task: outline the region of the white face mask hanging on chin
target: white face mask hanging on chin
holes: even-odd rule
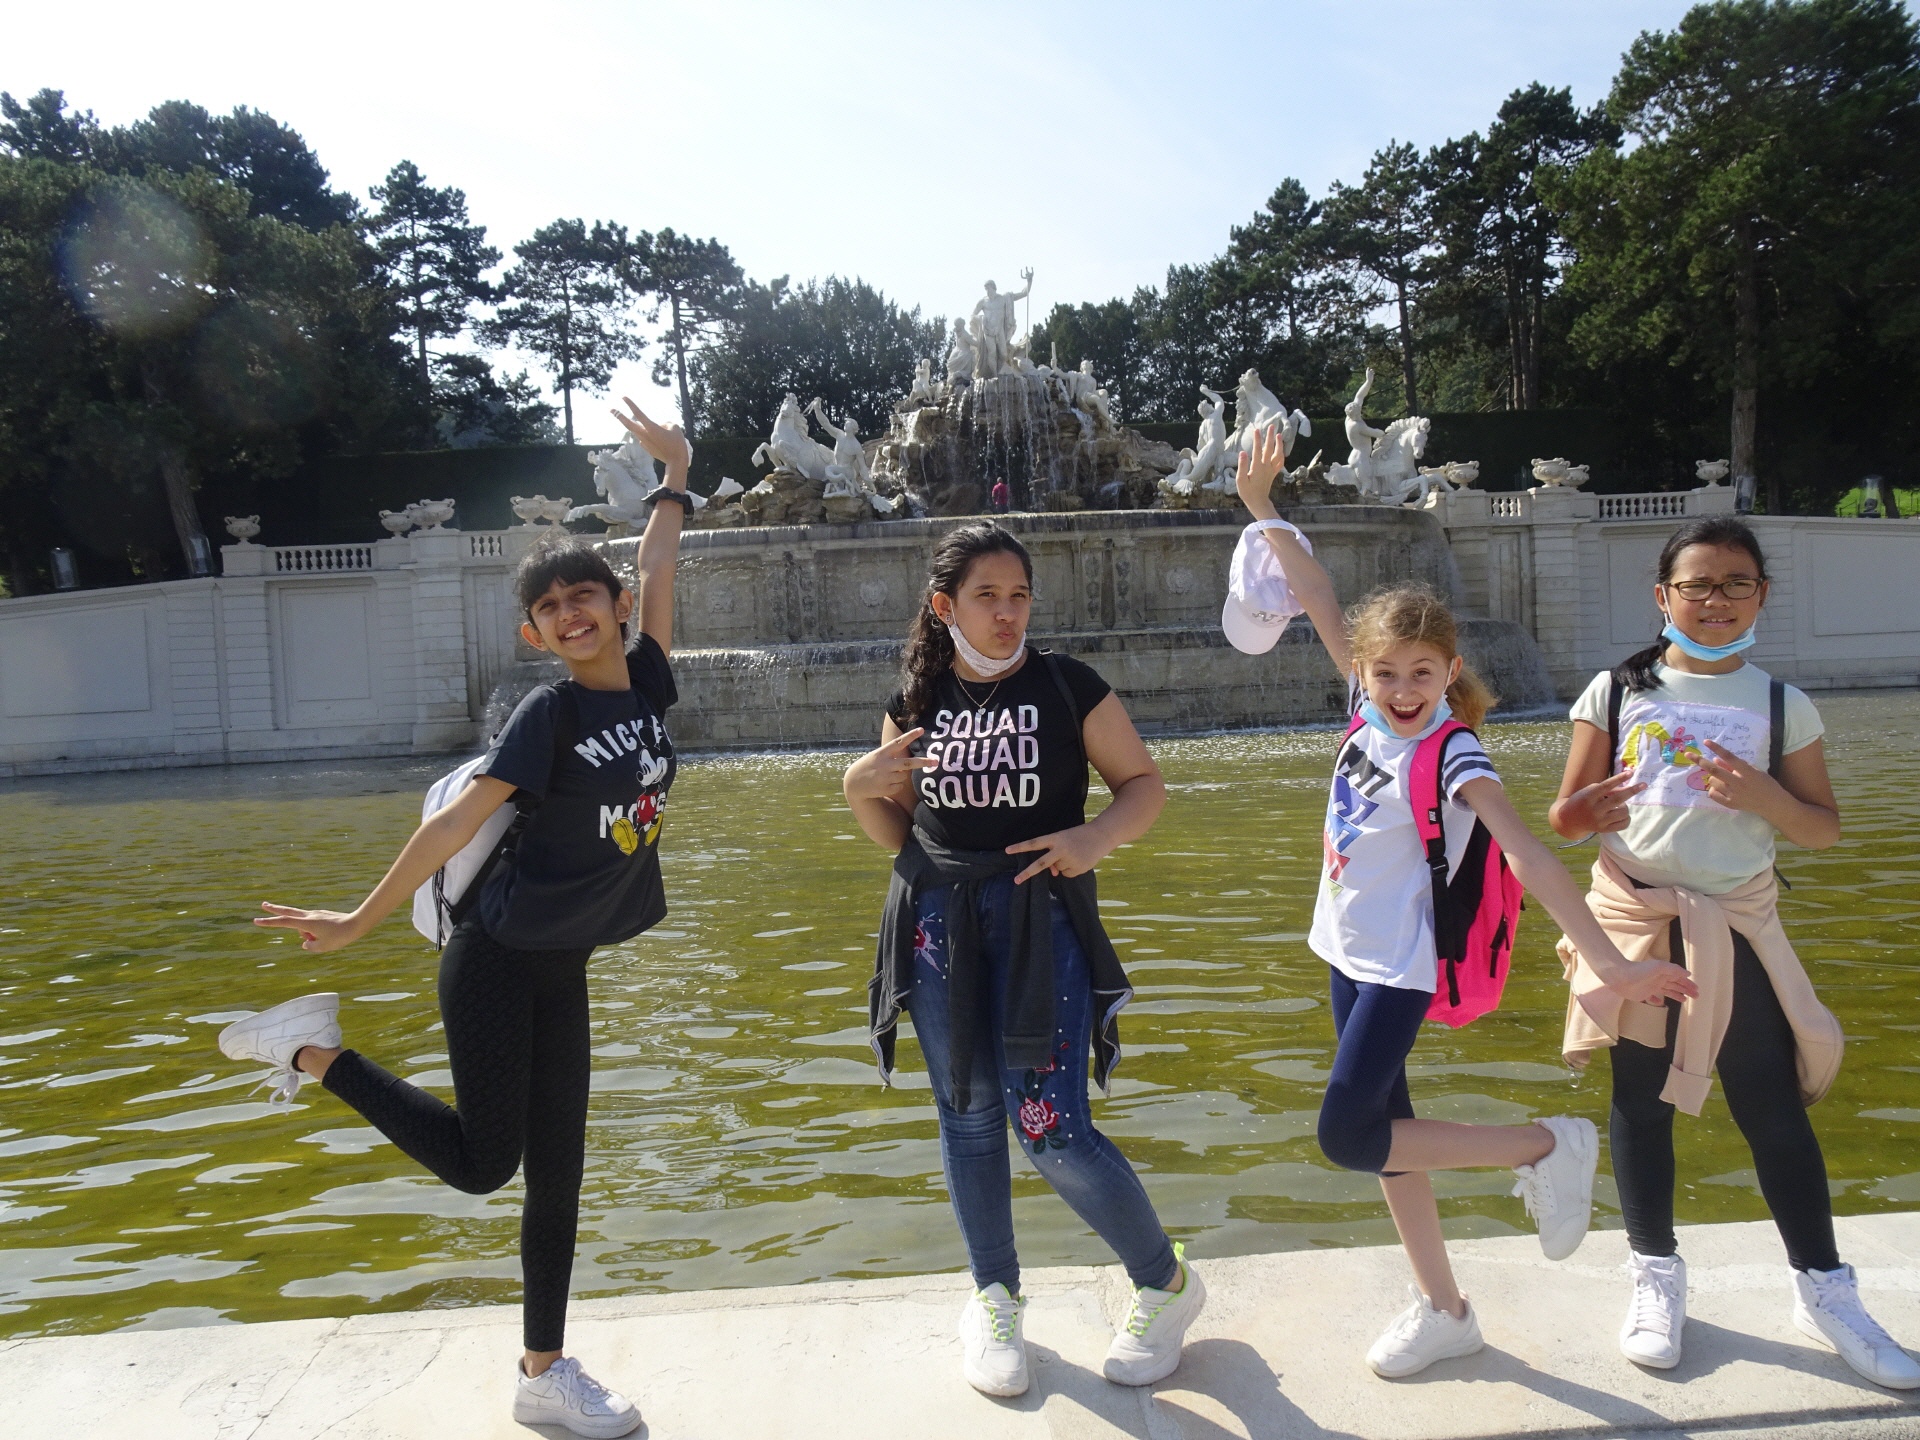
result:
[[[1005,659],[996,659],[983,653],[970,643],[956,623],[942,622],[946,625],[958,655],[981,679],[993,679],[1012,669],[1020,663],[1025,653],[1025,638],[1023,633],[1012,655]]]

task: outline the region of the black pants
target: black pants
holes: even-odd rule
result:
[[[586,965],[591,950],[523,951],[498,944],[471,918],[458,927],[440,957],[438,992],[456,1099],[455,1107],[391,1074],[351,1049],[343,1052],[328,1070],[323,1084],[407,1154],[455,1189],[476,1195],[504,1187],[525,1160],[525,1197],[521,1226],[524,1345],[531,1351],[562,1349],[583,1169],[590,1058]]]
[[[1730,1020],[1715,1066],[1730,1113],[1751,1150],[1761,1189],[1795,1269],[1831,1270],[1838,1267],[1826,1166],[1799,1092],[1793,1033],[1763,965],[1744,936],[1735,931],[1734,994]],[[1670,1000],[1666,1045],[1658,1050],[1624,1039],[1609,1050],[1612,1068],[1611,1151],[1625,1225],[1633,1250],[1645,1256],[1670,1256],[1677,1252],[1674,1225],[1675,1162],[1673,1144],[1674,1106],[1659,1099],[1673,1059],[1680,1004]],[[1684,954],[1679,920],[1670,930],[1670,954],[1681,964]]]

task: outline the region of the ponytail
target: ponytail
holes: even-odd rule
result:
[[[1662,547],[1656,569],[1659,584],[1669,583],[1681,552],[1696,545],[1745,550],[1752,559],[1759,579],[1764,582],[1770,578],[1757,536],[1746,522],[1732,516],[1700,517],[1678,528]],[[1634,693],[1660,688],[1655,667],[1664,660],[1667,642],[1661,633],[1650,646],[1629,656],[1610,671],[1614,684]]]
[[[1478,729],[1491,709],[1498,703],[1497,699],[1463,657],[1459,673],[1446,690],[1446,698],[1453,715],[1470,729]]]
[[[921,723],[932,702],[939,677],[951,667],[956,653],[951,636],[932,608],[931,599],[935,593],[956,597],[976,559],[991,553],[1009,553],[1018,556],[1030,587],[1034,576],[1030,554],[1016,536],[996,522],[987,521],[960,525],[941,538],[930,558],[927,585],[916,614],[910,626],[902,658],[901,713],[893,718],[906,730]]]

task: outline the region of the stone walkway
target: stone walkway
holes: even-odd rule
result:
[[[1406,1267],[1397,1249],[1318,1250],[1199,1262],[1212,1294],[1178,1372],[1149,1393],[1107,1385],[1098,1370],[1125,1287],[1115,1270],[1053,1269],[1028,1274],[1034,1388],[1014,1402],[980,1398],[961,1381],[953,1328],[967,1285],[956,1275],[576,1302],[568,1339],[594,1372],[640,1400],[652,1440],[1108,1440],[1291,1440],[1295,1437],[1683,1436],[1920,1437],[1920,1392],[1893,1393],[1868,1384],[1791,1327],[1786,1264],[1768,1224],[1697,1227],[1683,1232],[1694,1283],[1684,1362],[1673,1372],[1641,1372],[1618,1355],[1614,1340],[1625,1299],[1623,1236],[1596,1232],[1570,1262],[1547,1264],[1530,1237],[1465,1242],[1453,1247],[1461,1279],[1479,1306],[1488,1348],[1399,1384],[1380,1381],[1363,1368],[1363,1351],[1403,1301]],[[535,1435],[508,1418],[510,1367],[519,1350],[517,1309],[490,1308],[0,1342],[0,1433],[12,1440],[138,1437],[142,1440],[487,1440]],[[1908,1345],[1920,1347],[1920,1212],[1842,1220],[1841,1252],[1859,1268],[1869,1306]]]

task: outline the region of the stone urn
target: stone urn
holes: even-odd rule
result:
[[[532,497],[514,496],[510,497],[510,509],[522,523],[521,528],[533,529],[538,527],[538,523],[545,518],[549,502],[543,494],[538,494]]]
[[[249,516],[224,516],[224,527],[240,546],[250,546],[261,530],[260,519],[258,514]]]
[[[381,524],[395,538],[402,536],[415,527],[417,523],[413,513],[413,507],[409,506],[407,510],[399,512],[383,509],[379,513]]]
[[[436,500],[423,500],[407,506],[407,514],[413,518],[415,524],[425,531],[439,531],[452,519],[455,511],[455,501],[451,499]]]
[[[546,502],[543,508],[544,518],[553,525],[558,525],[566,520],[572,508],[572,497],[561,497]]]
[[[1567,483],[1570,466],[1568,461],[1563,457],[1544,459],[1535,457],[1531,463],[1531,473],[1537,484],[1547,486],[1559,486]]]
[[[1696,477],[1701,483],[1701,488],[1709,488],[1721,485],[1728,477],[1731,469],[1730,461],[1723,459],[1718,460],[1700,460],[1696,462]]]

